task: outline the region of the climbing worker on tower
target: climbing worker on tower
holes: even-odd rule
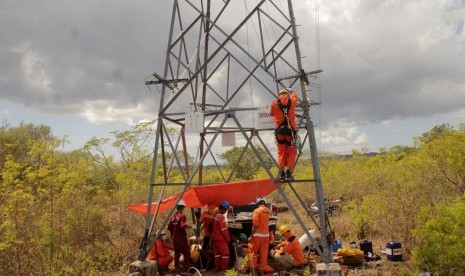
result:
[[[281,181],[293,179],[292,172],[295,162],[297,153],[296,138],[298,129],[295,120],[295,108],[298,102],[298,97],[296,92],[289,88],[285,88],[279,91],[279,97],[272,102],[270,112],[270,116],[274,116],[275,130],[275,135],[277,144],[278,162],[279,173],[278,178]]]
[[[178,270],[180,266],[180,255],[182,254],[184,258],[182,269],[187,271],[190,266],[190,249],[188,243],[187,234],[186,229],[191,228],[187,223],[186,217],[183,212],[187,204],[181,199],[178,203],[176,207],[176,211],[171,218],[169,222],[168,229],[170,231],[171,237],[172,243],[173,241],[175,264],[175,269]]]
[[[298,240],[291,232],[290,228],[286,225],[282,225],[279,229],[279,233],[285,240],[273,248],[273,259],[278,263],[284,266],[285,268],[298,267],[302,265],[304,261],[304,256],[303,252],[302,247]]]
[[[269,249],[269,226],[270,210],[266,206],[264,198],[256,198],[256,204],[257,208],[253,211],[252,216],[253,223],[252,228],[251,234],[249,240],[251,241],[253,254],[252,266],[255,268],[257,267],[257,255],[259,255],[259,259],[258,270],[265,272],[272,272],[275,270],[267,264],[268,253]]]
[[[211,248],[210,243],[210,236],[211,234],[209,230],[210,227],[209,227],[213,220],[213,214],[216,208],[216,206],[212,204],[208,204],[207,206],[207,210],[202,213],[199,220],[200,223],[203,224],[204,230],[204,234],[202,246],[202,250],[207,250]]]
[[[215,272],[226,272],[229,266],[230,256],[229,246],[228,245],[230,241],[230,237],[224,215],[230,207],[230,203],[227,201],[222,201],[219,206],[217,211],[213,214],[213,218],[211,234],[211,239],[213,247],[214,261]]]
[[[169,251],[174,251],[173,247],[169,242],[166,231],[162,230],[154,245],[149,253],[147,257],[148,260],[156,260],[158,268],[163,270],[167,270],[169,265],[173,259]]]

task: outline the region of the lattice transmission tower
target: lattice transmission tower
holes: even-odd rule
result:
[[[324,199],[313,123],[309,111],[318,103],[310,101],[311,87],[322,71],[319,67],[309,70],[303,68],[296,22],[291,0],[230,1],[226,0],[174,0],[171,18],[165,64],[163,73],[154,73],[145,84],[162,86],[157,98],[159,102],[155,143],[146,218],[145,234],[139,249],[139,260],[144,260],[150,248],[149,244],[155,221],[164,228],[175,207],[171,209],[166,218],[158,219],[158,209],[152,215],[152,202],[156,197],[159,203],[163,199],[165,187],[179,184],[180,190],[176,205],[186,190],[193,185],[204,185],[205,163],[209,159],[210,165],[219,171],[223,182],[230,182],[235,172],[226,175],[217,161],[214,153],[219,147],[217,138],[226,133],[234,133],[238,137],[236,145],[251,149],[304,232],[313,240],[309,232],[309,228],[296,211],[296,205],[301,204],[309,219],[318,229],[321,235],[323,249],[315,248],[326,263],[333,261],[327,238],[330,231],[324,208]],[[258,114],[277,97],[277,92],[284,87],[289,87],[298,93],[299,99],[297,119],[304,147],[309,147],[313,174],[306,179],[283,182],[276,181],[276,176],[266,164],[265,159],[272,158],[276,169],[274,134],[273,128],[266,124],[260,125]],[[319,214],[318,221],[311,216],[307,206],[293,187],[297,185],[314,185]],[[170,173],[178,169],[183,181],[174,182],[170,180]],[[284,189],[287,185],[299,201],[291,202]],[[155,182],[156,171],[163,171],[163,180],[160,184]],[[196,163],[189,159],[193,147],[196,151]],[[158,196],[153,195],[155,190],[160,191]],[[301,166],[298,159],[295,167]],[[173,133],[180,133],[174,138]],[[258,150],[258,146],[266,150]]]

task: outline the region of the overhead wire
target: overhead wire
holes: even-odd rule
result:
[[[319,11],[319,0],[314,0],[315,25],[315,37],[316,59],[316,67],[317,69],[321,69],[321,57],[320,53],[321,47],[320,38],[320,34]],[[321,122],[322,114],[321,116],[322,110],[321,104],[322,100],[321,87],[321,80],[322,79],[317,76],[315,79],[316,83],[317,83],[316,88],[317,89],[318,101],[321,103],[318,107],[318,123],[319,129],[318,134],[319,138],[318,141],[321,141],[322,132],[321,129],[322,129]]]

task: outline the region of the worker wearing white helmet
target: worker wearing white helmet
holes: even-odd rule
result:
[[[278,160],[277,160],[279,171],[278,179],[281,181],[288,180],[293,180],[292,172],[296,161],[297,151],[296,143],[298,127],[296,123],[296,115],[295,111],[298,101],[298,96],[291,88],[285,88],[281,90],[280,89],[278,98],[273,101],[270,108],[270,115],[274,118],[275,128],[275,135],[277,146]]]
[[[168,239],[166,235],[167,234],[165,230],[162,230],[159,236],[156,240],[155,243],[147,257],[148,260],[156,260],[158,264],[158,268],[163,270],[167,270],[169,265],[173,259],[173,258],[169,252],[174,250],[173,246],[168,242]],[[156,233],[155,231],[154,236]]]
[[[183,213],[186,206],[185,200],[180,199],[176,207],[176,211],[171,218],[168,226],[168,230],[170,231],[172,242],[173,240],[175,267],[177,271],[180,267],[180,255],[182,254],[184,257],[184,261],[182,265],[182,269],[186,271],[190,266],[189,260],[190,258],[190,249],[188,243],[187,234],[186,229],[190,226],[188,226],[186,217]]]

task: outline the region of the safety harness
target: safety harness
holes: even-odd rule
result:
[[[279,99],[278,100],[278,105],[285,117],[285,119],[279,126],[275,128],[275,135],[277,143],[282,144],[286,144],[290,146],[297,146],[298,150],[298,156],[302,155],[302,144],[300,138],[300,137],[292,128],[288,115],[288,110],[290,109],[291,105],[291,100],[288,101],[287,105],[283,105]],[[292,136],[292,141],[290,141],[278,139],[278,135]]]
[[[281,135],[290,136],[294,138],[294,132],[290,123],[288,115],[288,110],[290,109],[291,105],[291,100],[288,101],[287,105],[283,105],[279,99],[278,100],[278,105],[285,117],[285,119],[279,126],[275,128],[275,133],[276,139],[279,144],[285,144],[289,145],[293,144],[289,141],[278,139],[278,135]]]

